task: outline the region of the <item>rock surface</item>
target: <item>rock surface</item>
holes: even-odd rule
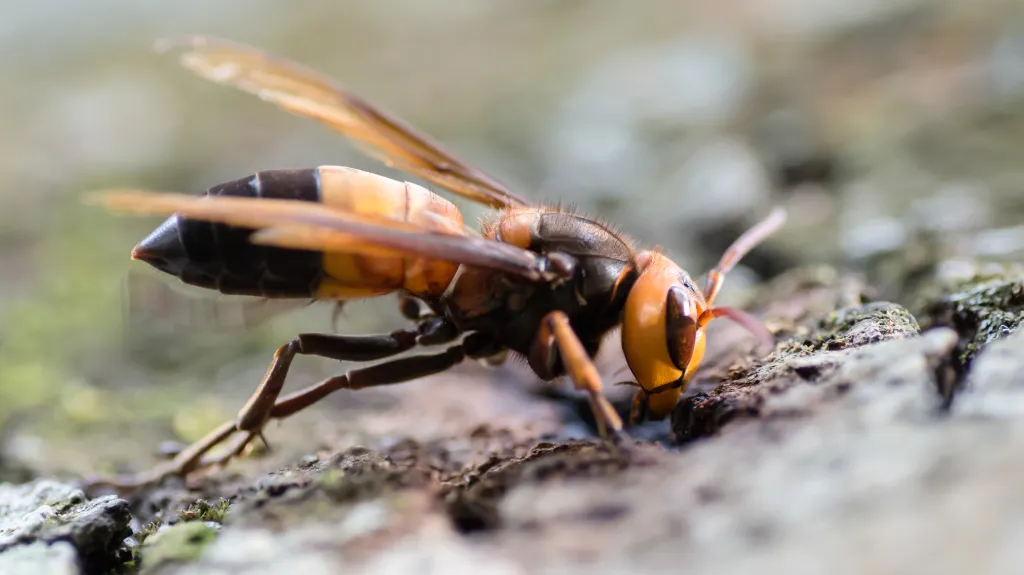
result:
[[[804,268],[784,274],[763,287],[756,311],[778,338],[774,350],[760,358],[752,354],[741,329],[724,326],[713,337],[707,367],[669,421],[654,425],[665,431],[616,449],[560,431],[551,411],[535,406],[558,401],[520,393],[514,403],[486,401],[487,392],[512,397],[507,385],[474,387],[474,404],[502,414],[495,424],[469,428],[433,421],[466,399],[458,386],[429,388],[438,415],[417,412],[428,431],[408,438],[383,437],[368,446],[325,450],[268,474],[217,473],[188,486],[172,483],[122,499],[108,495],[89,500],[69,486],[47,481],[1,487],[0,564],[13,573],[30,561],[43,573],[97,573],[119,564],[122,571],[178,575],[301,572],[493,574],[651,572],[730,573],[1013,573],[1024,561],[1019,484],[1024,462],[1013,455],[1024,450],[1024,334],[1010,326],[984,337],[928,318],[922,323],[900,304],[875,300],[861,279],[826,268]],[[1001,309],[1012,286],[995,289],[969,288],[971,309]],[[544,415],[529,428],[516,424],[519,412]],[[970,366],[962,362],[965,337],[973,346]],[[410,389],[411,405],[421,405],[422,397]],[[565,421],[565,429],[584,429],[579,421]],[[388,408],[414,414],[400,402]],[[967,301],[948,294],[938,302]]]
[[[79,573],[79,564],[75,548],[71,544],[64,542],[47,543],[43,541],[36,541],[29,544],[12,547],[0,554],[0,573],[7,575],[74,575]]]
[[[947,285],[936,287],[942,291],[927,298],[922,305],[932,324],[949,326],[957,330],[963,338],[959,346],[959,361],[966,366],[985,345],[1011,334],[1024,320],[1024,269],[1012,267],[993,272],[972,274],[968,277],[949,281]]]
[[[38,480],[20,485],[0,484],[0,553],[15,547],[31,543],[31,550],[19,550],[15,556],[23,558],[37,556],[47,564],[62,569],[66,566],[67,551],[63,545],[44,551],[39,544],[70,543],[83,569],[98,571],[118,565],[121,561],[119,555],[124,539],[131,535],[129,503],[110,494],[88,500],[84,492],[73,486],[49,480]]]

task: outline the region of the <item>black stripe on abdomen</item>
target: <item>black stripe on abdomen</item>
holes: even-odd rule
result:
[[[259,295],[266,297],[312,297],[322,276],[322,253],[318,251],[300,250],[255,245],[250,242],[251,229],[179,218],[179,231],[190,265],[181,279],[216,289],[226,294]],[[207,195],[261,198],[281,198],[320,202],[318,169],[262,170],[254,175],[214,186],[207,191]]]

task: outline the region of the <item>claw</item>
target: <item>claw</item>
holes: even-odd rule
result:
[[[272,449],[264,434],[261,429],[261,431],[257,432],[256,435],[259,438],[265,449],[268,453],[272,451]]]
[[[609,430],[605,442],[616,451],[620,451],[624,449],[628,449],[633,443],[631,436],[626,432],[621,429],[619,430]]]
[[[236,432],[236,422],[229,421],[212,431],[205,437],[180,453],[171,461],[135,475],[106,478],[94,477],[87,478],[84,483],[86,492],[93,492],[97,489],[112,489],[121,493],[136,491],[143,488],[160,484],[168,478],[177,477],[184,479],[195,473],[223,465],[233,458],[241,455],[246,448],[258,436],[266,442],[261,431],[247,433],[220,456],[213,458],[205,457],[208,451],[225,441]]]

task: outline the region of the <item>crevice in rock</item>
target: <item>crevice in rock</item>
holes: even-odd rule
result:
[[[533,447],[525,456],[498,462],[493,460],[450,479],[445,483],[442,500],[455,528],[461,533],[470,534],[502,528],[500,503],[511,488],[525,483],[549,481],[558,478],[601,476],[623,470],[631,464],[644,464],[642,445],[621,450],[598,443],[583,442],[555,443],[542,442]]]
[[[922,295],[917,306],[924,328],[945,327],[953,329],[958,335],[959,341],[947,365],[937,366],[936,379],[938,388],[944,399],[944,407],[948,409],[955,400],[955,395],[969,375],[973,361],[978,354],[991,343],[1004,338],[1016,331],[1024,321],[1024,270],[1014,267],[1006,267],[997,273],[977,274],[965,279],[941,282]]]
[[[817,409],[820,404],[850,391],[854,383],[832,377],[844,362],[842,358],[846,352],[852,353],[878,343],[919,337],[919,325],[915,317],[903,307],[889,302],[870,302],[839,308],[820,316],[808,318],[792,330],[793,335],[779,342],[771,355],[752,363],[737,362],[735,367],[726,371],[719,383],[712,391],[684,399],[672,414],[671,427],[675,443],[684,444],[716,434],[729,424],[740,419],[800,417]],[[808,399],[790,405],[775,405],[766,416],[764,403],[775,395],[788,392],[800,393],[805,385]],[[824,381],[831,381],[830,389],[817,389]]]
[[[945,288],[946,292],[923,303],[923,315],[927,318],[929,326],[944,326],[954,328],[964,341],[960,349],[964,365],[968,368],[975,355],[989,343],[1012,333],[1024,320],[1024,270],[1014,270],[1002,275],[975,276],[968,280],[958,281]]]

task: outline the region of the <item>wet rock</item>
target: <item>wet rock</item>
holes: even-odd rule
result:
[[[923,321],[926,325],[947,326],[957,331],[961,338],[958,348],[958,360],[965,371],[978,352],[994,341],[1005,337],[1014,332],[1024,320],[1024,268],[1006,267],[997,270],[945,282],[931,289],[931,295],[923,294],[922,313]]]
[[[72,543],[82,565],[88,570],[101,570],[120,563],[119,555],[125,538],[131,534],[128,502],[111,495],[87,500],[84,493],[76,487],[50,480],[39,480],[22,485],[0,484],[0,553],[17,546],[36,542],[50,543],[61,541]]]
[[[277,573],[287,570],[302,569],[304,573],[333,573],[348,564],[343,557],[374,552],[381,545],[373,540],[376,536],[386,541],[385,532],[418,529],[418,519],[434,508],[435,499],[424,488],[431,475],[424,467],[408,461],[394,461],[380,453],[359,446],[331,456],[306,458],[299,465],[274,472],[255,480],[218,502],[198,501],[177,512],[172,524],[144,527],[137,536],[143,540],[136,555],[145,574],[186,573]],[[210,484],[208,489],[225,489],[224,485]]]
[[[225,519],[225,525],[252,528],[290,529],[314,521],[338,521],[347,514],[350,508],[363,502],[393,498],[404,491],[429,487],[434,476],[429,469],[416,461],[397,463],[380,453],[363,448],[356,447],[336,455],[295,467],[272,473],[256,481],[251,487],[241,490],[234,498],[231,512]]]

